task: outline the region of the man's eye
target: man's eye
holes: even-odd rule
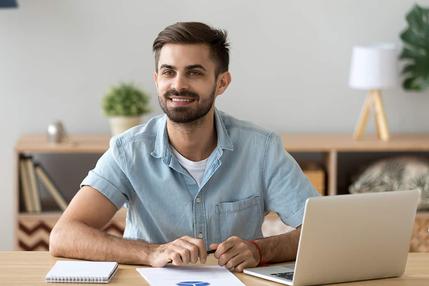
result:
[[[189,75],[192,76],[199,76],[203,75],[203,73],[199,71],[189,71]]]
[[[163,72],[162,70],[162,75],[169,76],[173,75],[174,73],[174,71],[172,70],[164,70]]]

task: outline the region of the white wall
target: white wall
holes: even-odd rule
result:
[[[405,26],[404,15],[415,2],[410,0],[393,1],[389,0],[257,1],[189,1],[49,0],[19,0],[20,9],[0,10],[0,190],[0,249],[11,249],[13,245],[13,147],[20,134],[44,132],[48,124],[55,119],[62,119],[70,133],[108,132],[108,125],[100,110],[100,100],[109,86],[123,80],[133,80],[153,95],[154,114],[159,112],[155,90],[152,82],[153,60],[151,45],[158,32],[171,22],[192,20],[201,21],[229,30],[231,44],[231,71],[234,78],[229,90],[217,101],[218,107],[240,118],[251,120],[265,127],[278,131],[352,132],[365,95],[346,86],[352,45],[384,41],[400,43],[398,36]],[[422,94],[407,93],[398,88],[385,92],[385,101],[390,127],[393,132],[429,132],[428,108],[429,104],[429,92]],[[419,2],[429,7],[429,0]]]

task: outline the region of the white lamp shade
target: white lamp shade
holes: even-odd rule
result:
[[[349,82],[350,87],[358,89],[363,89],[367,90],[376,89],[383,89],[397,85],[398,79],[398,52],[396,48],[393,44],[378,44],[380,45],[362,46],[355,46],[353,49]]]

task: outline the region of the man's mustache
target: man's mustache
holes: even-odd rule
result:
[[[179,96],[190,97],[194,99],[199,99],[199,95],[197,93],[186,90],[176,91],[178,90],[173,89],[164,93],[164,97],[167,98],[169,98],[173,96]]]

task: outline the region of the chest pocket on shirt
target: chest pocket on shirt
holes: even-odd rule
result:
[[[263,219],[261,201],[260,196],[253,196],[242,200],[218,203],[216,207],[216,213],[218,220],[219,242],[223,241],[229,237],[234,235],[246,240],[253,239],[262,236],[261,231],[261,227]]]

